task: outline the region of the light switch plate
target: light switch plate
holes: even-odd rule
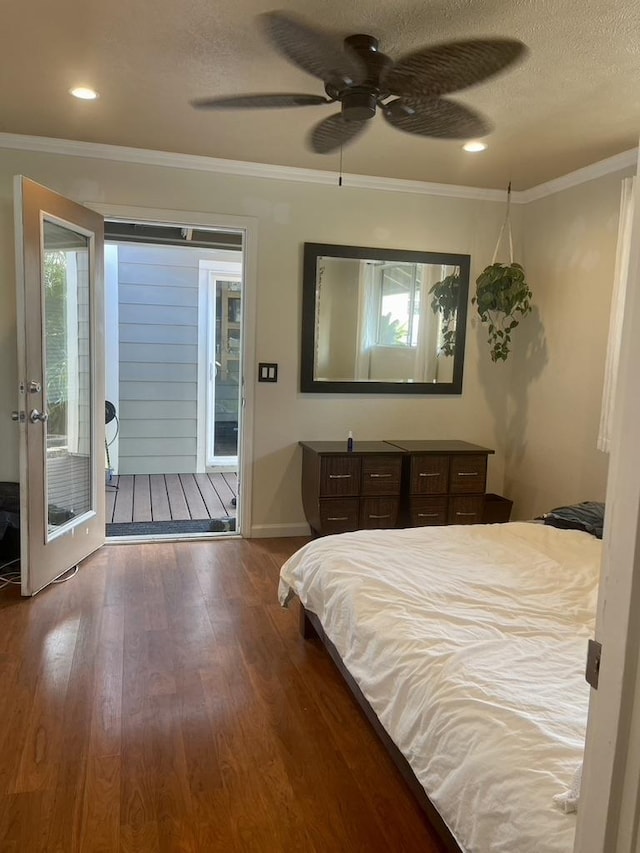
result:
[[[278,363],[258,363],[258,382],[277,382],[278,370]]]

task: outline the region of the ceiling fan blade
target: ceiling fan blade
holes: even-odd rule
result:
[[[386,104],[383,109],[385,119],[393,126],[407,132],[424,136],[445,139],[468,139],[486,135],[492,128],[488,121],[467,107],[449,100],[437,98],[426,100],[414,100],[406,98],[394,100]]]
[[[365,79],[367,73],[365,65],[353,51],[348,51],[343,44],[330,34],[313,28],[299,19],[281,11],[266,12],[260,16],[265,32],[272,43],[286,58],[305,71],[339,88],[347,84]]]
[[[272,94],[255,94],[195,99],[190,103],[197,108],[225,109],[260,108],[275,108],[304,106],[331,103],[330,99],[320,96],[305,94],[283,93],[276,93]]]
[[[364,130],[368,120],[358,120],[346,121],[341,113],[336,113],[322,120],[313,127],[308,139],[310,146],[315,153],[324,154],[333,152],[354,139]]]
[[[491,77],[526,55],[527,49],[524,44],[516,40],[495,38],[491,39],[452,42],[425,48],[403,56],[384,72],[382,86],[392,94],[409,97],[431,98],[463,89]]]

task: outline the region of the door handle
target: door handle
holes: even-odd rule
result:
[[[45,412],[40,412],[36,409],[32,409],[29,415],[29,420],[34,424],[38,422],[45,423],[48,419],[48,414]]]

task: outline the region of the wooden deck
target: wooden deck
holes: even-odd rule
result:
[[[210,474],[178,474],[126,475],[116,476],[106,488],[106,523],[122,523],[212,519],[236,516],[236,508],[231,504],[237,493],[237,473],[224,473]]]

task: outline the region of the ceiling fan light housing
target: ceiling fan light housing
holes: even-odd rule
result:
[[[343,95],[342,100],[342,114],[345,120],[350,121],[360,121],[370,119],[376,114],[377,96],[377,92],[365,89],[354,89]]]

